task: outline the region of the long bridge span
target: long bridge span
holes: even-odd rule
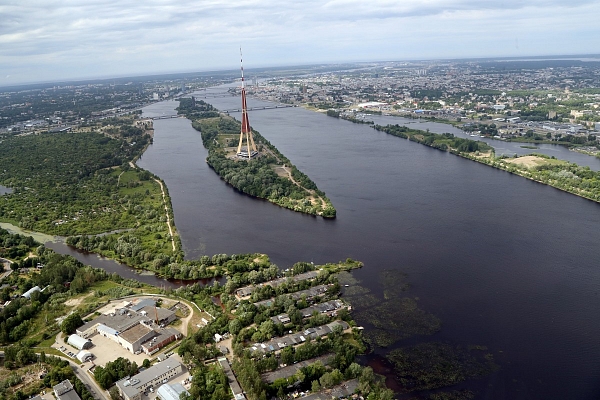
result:
[[[298,105],[281,104],[281,105],[266,106],[262,106],[252,107],[247,108],[247,111],[265,110],[272,109],[287,108],[294,107],[298,107]],[[242,112],[241,108],[237,109],[222,110],[220,111],[227,114],[237,112]]]

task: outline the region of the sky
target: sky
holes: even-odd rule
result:
[[[233,1],[191,0],[3,0],[0,4],[0,86],[24,83],[216,70],[239,68],[239,47],[243,47],[245,68],[342,62],[523,56],[600,53],[600,1],[596,0],[306,0],[239,0]]]

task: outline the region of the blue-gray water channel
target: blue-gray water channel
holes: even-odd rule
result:
[[[411,286],[408,295],[417,298],[420,307],[442,319],[442,330],[422,341],[440,341],[463,345],[486,345],[502,369],[472,382],[480,399],[592,399],[600,397],[600,267],[595,249],[600,241],[600,205],[524,178],[359,125],[298,108],[250,111],[250,123],[326,193],[339,212],[333,221],[296,213],[241,194],[226,184],[205,164],[206,153],[199,134],[186,119],[156,120],[154,142],[137,164],[160,176],[166,182],[173,202],[175,222],[188,258],[198,258],[201,254],[263,252],[282,268],[299,261],[332,262],[350,257],[363,261],[366,266],[353,274],[375,292],[382,290],[378,272],[388,268],[406,273]],[[541,151],[600,170],[600,160],[558,147],[543,145]],[[144,108],[144,116],[174,115],[177,102],[166,101]],[[206,99],[218,109],[239,109],[239,99],[233,96]],[[446,133],[453,128],[442,124],[407,125]],[[492,142],[507,147],[510,152],[525,150],[512,143]],[[381,117],[381,122],[400,123],[393,117]],[[224,93],[223,87],[206,91],[210,94]],[[249,99],[250,108],[265,103]]]

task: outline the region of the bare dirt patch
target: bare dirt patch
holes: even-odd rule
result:
[[[520,157],[511,159],[506,159],[504,160],[505,162],[528,168],[529,168],[544,164],[546,161],[544,158],[536,156],[522,156],[524,157]]]
[[[92,295],[92,293],[87,294],[87,295],[76,298],[70,299],[65,302],[65,305],[69,307],[77,307],[82,304],[84,300],[88,297]]]

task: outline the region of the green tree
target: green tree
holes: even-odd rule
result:
[[[70,335],[75,333],[76,329],[82,325],[83,325],[83,321],[78,313],[73,313],[66,317],[63,321],[61,325],[61,331],[66,335]]]
[[[313,392],[317,392],[321,390],[321,387],[318,380],[313,380],[311,386],[311,391]]]

